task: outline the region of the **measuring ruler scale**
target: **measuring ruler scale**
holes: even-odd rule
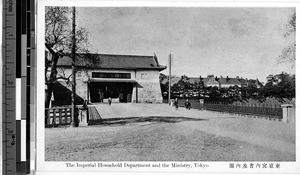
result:
[[[2,59],[3,65],[3,75],[2,88],[3,92],[2,105],[2,124],[3,142],[2,144],[3,148],[2,153],[3,157],[2,174],[26,174],[30,173],[30,157],[34,157],[34,153],[29,151],[34,149],[31,141],[35,139],[32,134],[33,118],[33,102],[34,79],[29,76],[34,74],[33,73],[32,65],[34,65],[35,39],[34,31],[35,25],[35,15],[33,11],[35,4],[35,0],[3,0],[3,36],[2,49],[3,55]]]

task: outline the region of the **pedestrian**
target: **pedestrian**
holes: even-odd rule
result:
[[[123,102],[123,93],[122,90],[119,94],[119,102]]]
[[[204,107],[203,103],[204,105],[204,99],[199,99],[200,104],[200,108],[202,111]]]
[[[187,109],[189,109],[190,111],[191,106],[190,101],[189,103],[188,98],[185,103],[186,110]]]
[[[112,101],[112,100],[109,96],[108,100],[108,104],[111,105]]]
[[[103,93],[101,89],[98,89],[99,98],[99,102],[103,102]]]
[[[175,98],[174,103],[175,108],[177,111],[178,107],[178,100],[179,99]]]

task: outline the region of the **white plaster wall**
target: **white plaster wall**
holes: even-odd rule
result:
[[[213,87],[219,87],[219,84],[211,84],[207,83],[207,84],[204,85],[208,87],[210,86]]]
[[[229,88],[231,86],[235,86],[233,85],[220,85],[221,88]],[[241,85],[236,85],[239,87],[241,87]]]
[[[87,99],[87,88],[88,75],[86,71],[82,70],[78,70],[76,73],[76,94],[82,98],[85,99]],[[72,74],[72,70],[71,69],[59,68],[56,70],[58,71],[58,75],[56,76],[60,77],[58,76],[68,77]],[[70,90],[71,90],[72,87],[71,84],[66,84],[66,81],[64,80],[58,80],[60,83]],[[72,79],[72,77],[70,77],[70,82]]]
[[[141,71],[143,70],[137,70],[136,73],[136,80],[139,82],[159,82],[159,71],[153,70],[147,70]]]
[[[86,70],[78,70],[76,74],[76,94],[83,98],[83,99],[87,99],[87,82],[91,77],[92,79],[92,72],[100,72],[123,73],[131,73],[131,80],[133,80],[137,81],[138,85],[138,102],[145,103],[162,103],[162,97],[159,79],[159,71],[157,70],[136,70],[138,71],[130,70],[103,70],[93,69],[90,69]],[[70,77],[69,76],[71,75],[72,69],[58,68],[58,76]],[[132,98],[132,102],[136,102],[136,87],[133,88]],[[71,90],[71,85],[68,85],[63,82],[65,81],[61,81],[63,85],[64,85],[69,89]],[[105,79],[108,80],[110,79]]]
[[[84,70],[82,69],[78,69],[76,73],[76,94],[82,98],[84,99],[88,99],[88,93],[87,95],[88,86],[87,81],[91,79],[92,77],[92,72],[96,72],[123,73],[130,73],[131,75],[131,80],[136,80],[135,75],[136,75],[134,70],[123,70],[125,71],[119,70],[108,70],[90,69]],[[58,68],[57,70],[58,72],[57,76],[69,77],[72,73],[72,69],[68,68]],[[63,80],[59,80],[59,82],[70,90],[71,90],[71,84],[66,84],[65,82],[67,81]],[[105,78],[105,80],[110,80],[107,78]],[[100,78],[93,78],[96,79],[102,79]],[[71,81],[71,76],[70,79]]]

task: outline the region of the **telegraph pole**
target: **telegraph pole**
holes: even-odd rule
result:
[[[73,11],[72,28],[72,61],[72,90],[71,101],[72,109],[71,120],[70,127],[75,127],[75,117],[76,108],[75,103],[76,85],[76,78],[75,63],[76,59],[75,61],[76,55],[75,56],[76,43],[76,39],[75,32],[76,34],[75,27],[76,27],[75,20],[75,7],[73,7]]]
[[[168,104],[171,105],[171,64],[172,58],[170,53],[169,56],[169,61],[168,59],[169,63],[169,82],[168,97]]]

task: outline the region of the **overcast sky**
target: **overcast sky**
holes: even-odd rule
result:
[[[295,8],[184,8],[137,8],[114,8],[109,7],[105,8],[77,8],[77,25],[85,28],[90,34],[90,41],[92,52],[112,54],[151,55],[155,53],[159,60],[160,64],[167,65],[169,52],[173,55],[174,59],[172,74],[198,77],[210,74],[234,77],[238,76],[246,78],[257,78],[265,83],[268,74],[277,74],[283,71],[294,74],[295,70],[288,64],[278,64],[277,59],[283,48],[296,39],[293,35],[288,38],[283,37],[284,33],[288,30],[286,26],[288,20],[290,16],[295,10]],[[168,73],[167,69],[163,73]]]

